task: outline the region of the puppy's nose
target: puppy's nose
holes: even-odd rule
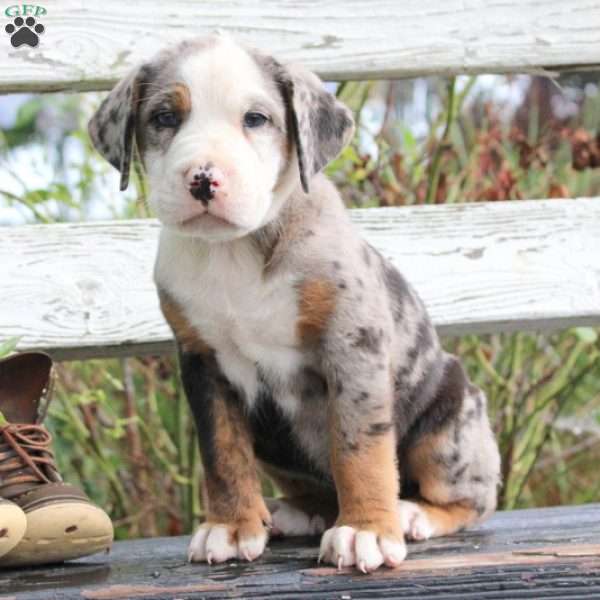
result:
[[[186,172],[185,176],[188,187],[191,194],[195,199],[200,201],[206,206],[214,197],[216,192],[223,184],[223,175],[221,171],[209,162],[206,166],[191,168]]]

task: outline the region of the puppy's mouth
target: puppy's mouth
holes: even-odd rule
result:
[[[192,229],[197,226],[209,227],[226,227],[233,228],[237,226],[235,224],[221,217],[216,216],[208,212],[204,212],[204,213],[187,218],[180,222],[179,225],[184,230]]]

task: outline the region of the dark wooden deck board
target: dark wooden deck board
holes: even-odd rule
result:
[[[600,504],[584,506],[529,510],[499,513],[482,526],[455,536],[409,545],[409,558],[399,570],[382,570],[366,577],[350,570],[341,573],[316,564],[318,539],[272,541],[264,557],[253,563],[231,563],[213,566],[187,564],[184,559],[188,537],[149,539],[116,543],[110,555],[92,557],[60,566],[15,570],[0,570],[0,600],[76,599],[99,600],[141,598],[164,599],[210,599],[221,598],[354,600],[368,598],[394,598],[427,600],[560,599],[600,598]]]

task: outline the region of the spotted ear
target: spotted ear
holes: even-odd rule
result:
[[[144,70],[144,66],[135,69],[117,84],[105,99],[88,123],[88,131],[93,144],[100,154],[114,167],[121,172],[120,190],[124,190],[128,187],[130,167],[136,123],[136,119],[140,98],[140,84]]]
[[[352,138],[354,131],[354,122],[351,111],[332,94],[325,90],[321,81],[316,75],[298,66],[289,66],[285,68],[280,86],[288,112],[288,128],[296,147],[301,183],[304,191],[308,192],[310,179],[336,157]]]

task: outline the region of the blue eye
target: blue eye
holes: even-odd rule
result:
[[[244,115],[243,123],[245,127],[251,128],[255,128],[263,126],[269,119],[263,114],[258,112],[254,112],[250,111]]]
[[[156,114],[152,117],[152,120],[156,126],[166,128],[175,128],[180,124],[180,120],[177,114],[173,112],[169,111],[164,111]]]

